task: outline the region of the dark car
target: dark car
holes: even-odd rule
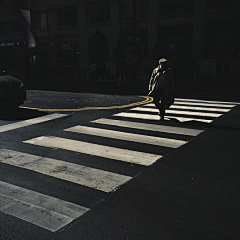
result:
[[[22,81],[14,77],[7,75],[1,75],[0,78],[0,108],[10,107],[13,108],[17,107],[22,104],[26,99],[26,90],[24,86]]]

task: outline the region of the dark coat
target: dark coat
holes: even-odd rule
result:
[[[170,95],[173,94],[174,90],[174,81],[172,69],[168,68],[161,74],[164,74],[165,78],[164,89],[164,98],[166,98]],[[154,91],[157,85],[157,80],[156,76],[159,71],[161,71],[160,67],[159,66],[153,70],[149,83],[149,91],[148,95],[151,96],[152,96]]]

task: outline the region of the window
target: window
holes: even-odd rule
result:
[[[205,39],[213,37],[218,36],[220,37],[225,35],[227,33],[228,36],[237,36],[238,32],[239,24],[239,19],[231,19],[233,20],[215,21],[210,21],[205,23]]]
[[[148,0],[143,0],[142,7],[142,14],[143,16],[147,16],[148,14]]]
[[[183,24],[181,25],[175,25],[163,26],[158,28],[158,38],[161,42],[161,40],[170,39],[176,40],[177,39],[184,39],[188,38],[188,39],[192,38],[192,24]]]
[[[87,3],[86,4],[86,22],[88,23],[92,23],[101,22],[110,21],[110,1],[108,0],[100,0],[98,1],[94,1]]]
[[[31,23],[34,29],[48,28],[49,26],[49,13],[46,9],[45,11],[36,11],[31,13]]]
[[[173,26],[168,26],[166,29],[166,37],[169,38],[173,38],[182,37],[183,33],[182,28],[181,28],[177,25],[171,25]]]
[[[133,4],[134,11],[139,17],[143,16],[147,16],[148,14],[148,0],[138,0],[134,2],[135,1],[129,2],[132,0],[119,0],[119,19],[122,20],[126,20],[128,16],[128,12],[130,4]]]
[[[174,25],[162,26],[158,28],[158,40],[157,45],[155,50],[155,54],[181,58],[189,58],[191,57],[192,49],[192,30],[193,26],[191,22],[187,24],[182,24]]]
[[[12,29],[13,33],[20,33],[23,29],[23,24],[21,22],[15,21],[13,22],[12,23]]]
[[[187,25],[183,25],[183,37],[186,38],[192,38],[193,31],[193,27],[192,24],[185,24]]]
[[[227,7],[239,5],[239,1],[237,0],[206,0],[206,8],[209,10],[217,9]]]
[[[58,8],[57,11],[57,19],[58,27],[71,26],[76,26],[78,23],[78,10],[77,6],[73,5],[71,6],[67,6]]]
[[[240,26],[240,19],[230,19],[232,20],[213,21],[209,21],[205,23],[204,43],[203,54],[205,58],[212,58],[219,59],[217,58],[226,59],[231,59],[239,58],[239,39],[238,35],[239,35],[238,31]]]
[[[214,22],[206,22],[205,25],[204,29],[205,31],[205,37],[212,37],[214,34],[215,30],[215,26]]]
[[[0,22],[0,34],[7,34],[7,22]]]
[[[49,28],[49,12],[47,11],[41,11],[41,28]]]
[[[127,30],[120,30],[118,33],[118,43],[116,55],[119,56],[126,56],[130,54],[131,53],[135,56],[137,56],[143,59],[146,59],[147,57],[147,45],[148,33],[148,29],[146,28],[140,28],[135,36],[132,36],[130,32]],[[131,35],[132,39],[130,41],[130,37]]]
[[[119,0],[119,18],[120,20],[124,20],[127,19],[127,14],[128,4],[128,0]]]
[[[34,29],[40,29],[41,27],[41,12],[39,11],[34,11],[36,12],[31,12],[31,24]]]
[[[194,9],[194,0],[177,0],[173,1],[163,0],[159,0],[159,13],[160,15],[167,14],[183,13],[184,12],[193,11]]]

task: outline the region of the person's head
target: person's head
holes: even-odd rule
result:
[[[159,58],[159,63],[160,69],[161,67],[164,71],[167,67],[168,60],[166,58],[162,58],[160,60]]]

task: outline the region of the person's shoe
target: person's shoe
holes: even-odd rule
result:
[[[161,116],[160,119],[160,121],[164,121],[164,116]]]

